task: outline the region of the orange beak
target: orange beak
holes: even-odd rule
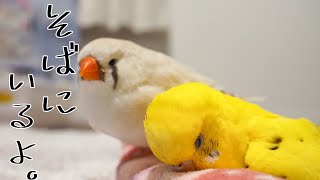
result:
[[[89,56],[90,57],[83,58],[80,62],[80,75],[82,79],[87,80],[100,80],[100,68],[97,61],[93,57]]]

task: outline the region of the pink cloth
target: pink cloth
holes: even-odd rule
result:
[[[280,178],[246,169],[210,169],[198,171],[180,172],[176,168],[162,163],[153,156],[152,152],[147,148],[140,148],[132,146],[126,146],[124,149],[123,155],[118,166],[117,171],[117,180],[126,180],[130,179],[137,180],[164,180],[168,179],[185,180],[208,180],[212,179],[217,180],[280,180]]]

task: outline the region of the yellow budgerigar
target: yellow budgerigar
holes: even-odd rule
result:
[[[186,161],[192,161],[196,169],[217,168],[247,168],[258,171],[289,179],[299,180],[303,179],[308,180],[320,180],[320,128],[307,119],[292,119],[269,112],[256,105],[235,97],[230,96],[201,83],[187,83],[172,88],[167,91],[156,96],[147,108],[144,124],[147,141],[155,156],[160,160],[171,165],[178,165]]]

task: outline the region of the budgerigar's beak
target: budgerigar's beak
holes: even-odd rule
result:
[[[79,66],[80,64],[80,77],[84,80],[100,80],[101,78],[101,73],[99,65],[96,59],[90,56],[85,58],[84,58],[80,61]]]
[[[181,164],[174,166],[174,170],[180,172],[184,172],[191,171],[195,170],[195,168],[194,164],[192,160],[187,160],[189,161],[182,162]]]

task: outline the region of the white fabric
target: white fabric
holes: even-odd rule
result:
[[[138,33],[143,32],[158,30],[162,30],[167,28],[169,19],[168,12],[168,0],[80,0],[79,13],[79,22],[82,27],[89,27],[98,25],[100,26],[104,26],[111,30],[117,30],[122,27],[126,27]]]

